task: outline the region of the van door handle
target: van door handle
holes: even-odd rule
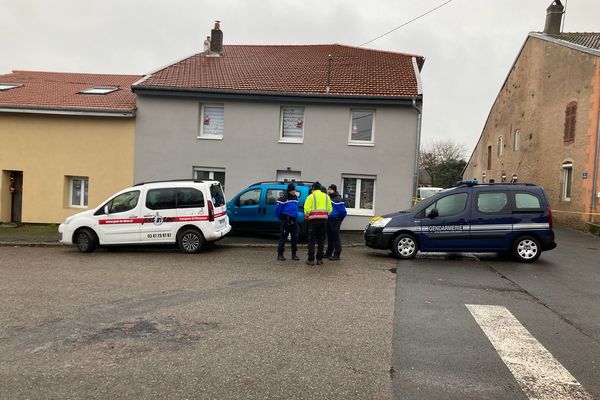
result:
[[[460,224],[466,224],[466,220],[462,219],[461,219],[457,222]]]
[[[478,223],[483,223],[484,221],[484,219],[483,218],[479,218],[475,221]]]
[[[137,215],[131,215],[133,216],[129,216],[128,218],[137,218]]]
[[[144,217],[153,217],[155,216],[151,214],[149,215],[144,215]]]

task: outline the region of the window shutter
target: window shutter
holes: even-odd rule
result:
[[[577,102],[573,101],[568,104],[567,105],[565,113],[565,119],[564,142],[570,142],[574,141],[575,136],[576,118],[577,106]]]

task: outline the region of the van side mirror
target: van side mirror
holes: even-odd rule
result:
[[[438,210],[435,208],[433,208],[427,216],[429,218],[435,218],[439,216]]]
[[[240,205],[240,199],[241,198],[237,197],[234,202],[234,203],[238,208]]]
[[[109,214],[109,209],[108,205],[105,205],[104,208],[104,214],[107,214],[105,215]]]

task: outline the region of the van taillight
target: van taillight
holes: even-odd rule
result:
[[[208,220],[212,222],[213,220],[214,222],[214,207],[212,201],[209,201],[207,202],[208,206]]]
[[[550,207],[548,207],[548,212],[549,228],[551,229],[553,228],[552,213],[552,211]]]

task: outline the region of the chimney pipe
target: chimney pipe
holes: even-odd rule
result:
[[[564,8],[560,0],[555,0],[547,9],[547,14],[546,16],[545,25],[543,33],[546,34],[561,34],[561,24],[564,12]]]
[[[223,54],[223,33],[220,29],[220,21],[215,21],[214,27],[211,31],[210,50],[210,56],[219,56]]]

